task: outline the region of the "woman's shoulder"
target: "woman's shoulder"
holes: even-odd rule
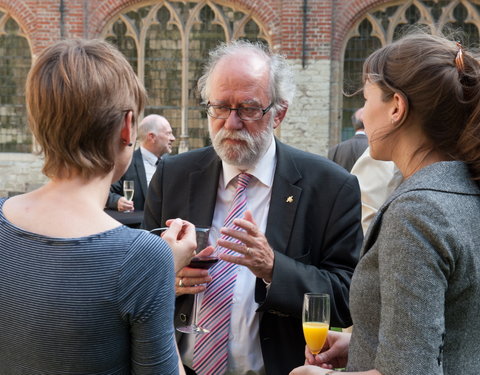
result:
[[[152,234],[145,230],[141,229],[135,229],[127,228],[123,233],[123,235],[128,244],[123,262],[130,265],[135,264],[135,268],[138,267],[166,269],[171,266],[173,270],[173,256],[172,251],[166,242],[159,236]]]

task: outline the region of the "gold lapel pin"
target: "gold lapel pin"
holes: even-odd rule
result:
[[[294,201],[293,196],[289,196],[288,198],[287,196],[286,203],[292,203]]]

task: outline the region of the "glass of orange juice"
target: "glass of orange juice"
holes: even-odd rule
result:
[[[302,316],[302,320],[304,336],[308,347],[311,353],[315,355],[319,353],[324,345],[327,338],[330,320],[330,296],[327,294],[305,293],[304,298]]]

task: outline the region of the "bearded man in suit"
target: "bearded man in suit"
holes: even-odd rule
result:
[[[360,193],[356,177],[325,158],[287,146],[274,137],[274,130],[283,121],[294,94],[293,73],[285,60],[259,44],[237,41],[221,45],[211,52],[204,74],[199,81],[199,88],[206,105],[213,147],[198,149],[162,160],[152,180],[145,205],[144,226],[148,229],[164,226],[167,219],[180,217],[198,225],[220,228],[223,236],[218,245],[235,253],[221,252],[220,260],[214,267],[236,264],[235,284],[224,287],[234,294],[227,305],[219,307],[218,315],[228,312],[229,317],[205,335],[184,334],[178,337],[180,353],[188,374],[262,374],[281,375],[304,363],[304,343],[301,317],[303,297],[305,292],[328,293],[331,299],[331,324],[342,328],[351,324],[348,302],[350,280],[358,259],[362,236],[360,221]],[[176,325],[184,325],[191,321],[193,294],[205,291],[205,297],[214,283],[207,271],[186,267],[176,275]],[[250,180],[245,191],[247,211],[234,221],[236,228],[224,228],[224,222],[235,195],[240,174],[248,174]],[[207,352],[207,362],[224,361],[222,370],[204,369],[211,364],[199,363],[197,345],[208,337],[213,340],[226,325],[228,330],[226,355],[221,354],[220,345]]]

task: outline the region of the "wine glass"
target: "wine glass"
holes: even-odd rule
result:
[[[215,245],[218,237],[218,231],[212,227],[195,227],[197,244],[196,253],[198,253],[209,245],[209,242]],[[198,326],[197,322],[199,307],[199,303],[198,292],[194,296],[194,301],[192,315],[192,321],[190,325],[177,327],[177,330],[183,333],[196,334],[202,334],[211,332],[208,329]],[[210,256],[194,256],[187,267],[194,268],[208,269],[219,261],[216,245],[215,250]],[[156,228],[149,231],[152,233],[161,232],[169,228],[167,227],[163,227],[161,228]]]
[[[199,302],[198,293],[194,294],[194,301],[192,315],[192,321],[190,325],[177,327],[177,330],[183,333],[194,334],[202,334],[211,332],[208,328],[201,327],[197,324],[198,314],[200,306]],[[209,238],[212,239],[211,243],[215,245],[218,234],[217,230],[212,227],[196,227],[197,243],[197,253],[207,247],[209,243]],[[194,256],[187,267],[194,268],[208,269],[218,262],[219,258],[218,259],[217,247],[215,246],[215,251],[209,256]]]
[[[330,321],[330,296],[327,294],[305,293],[304,298],[302,314],[302,321],[304,336],[308,347],[311,353],[315,355],[319,353],[324,345],[327,338]]]
[[[134,181],[130,180],[124,180],[123,185],[124,196],[128,201],[132,201],[133,200],[134,192]],[[123,212],[132,212],[132,210],[127,210]]]

